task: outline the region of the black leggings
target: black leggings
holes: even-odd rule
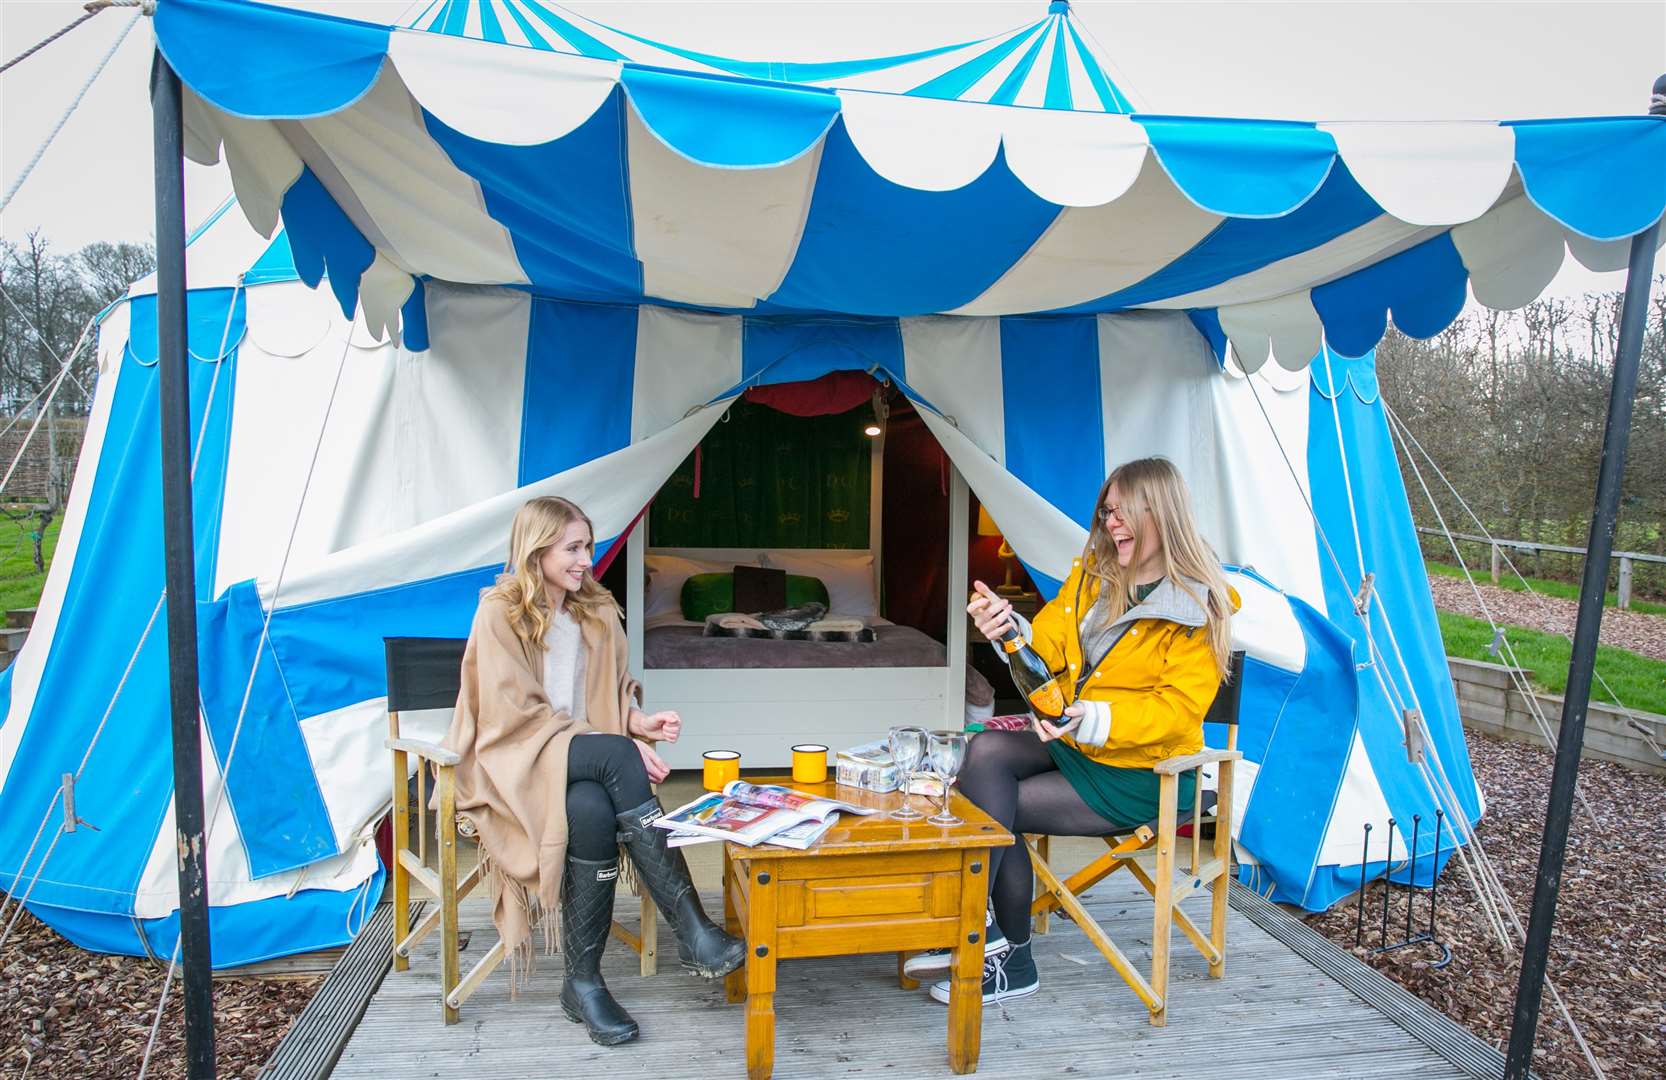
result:
[[[624,736],[598,733],[577,736],[571,740],[568,759],[566,805],[568,828],[568,850],[571,857],[602,862],[614,858],[617,851],[617,814],[636,808],[654,797],[642,759],[633,739]]]
[[[997,924],[1009,941],[1025,941],[1030,937],[1030,908],[1033,897],[1033,873],[1029,852],[1021,834],[1028,832],[1073,836],[1102,836],[1115,830],[1118,826],[1090,808],[1054,763],[1045,745],[1033,732],[985,731],[972,738],[958,784],[965,796],[1016,836],[1014,845],[992,850],[990,892]]]

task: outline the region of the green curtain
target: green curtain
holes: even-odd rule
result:
[[[685,460],[656,496],[650,512],[650,540],[655,547],[862,548],[869,547],[871,439],[862,431],[873,415],[867,404],[841,414],[799,418],[747,401],[737,401],[701,443],[701,495],[694,499],[694,455]]]

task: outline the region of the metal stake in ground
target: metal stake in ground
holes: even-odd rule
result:
[[[1612,549],[1655,252],[1662,223],[1658,220],[1633,237],[1593,512],[1543,838],[1519,980],[1505,1070],[1506,1080],[1524,1080],[1529,1075],[1559,886],[1564,864],[1569,819],[1581,751],[1606,587],[1607,569]],[[1666,75],[1655,81],[1653,114],[1666,115]]]
[[[152,87],[157,255],[157,306],[165,572],[175,805],[187,1074],[193,1080],[212,1080],[215,1074],[211,965],[199,719],[188,368],[181,86],[177,75],[158,52],[153,59]]]
[[[1391,817],[1388,821],[1387,848],[1385,855],[1385,866],[1380,945],[1386,947],[1388,943],[1388,930],[1393,858],[1392,850],[1397,819]]]

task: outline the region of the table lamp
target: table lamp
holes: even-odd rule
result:
[[[1005,569],[1005,581],[995,589],[1002,596],[1022,596],[1024,589],[1012,581],[1012,562],[1015,558],[1015,553],[1007,542],[998,526],[985,508],[980,504],[978,517],[977,532],[978,536],[996,536],[1002,538],[996,555],[1003,561]]]

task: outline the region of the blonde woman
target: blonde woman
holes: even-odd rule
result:
[[[1068,705],[1059,725],[1036,719],[1030,732],[982,732],[972,740],[960,781],[964,794],[1013,833],[1098,836],[1157,817],[1158,780],[1151,767],[1165,758],[1199,752],[1203,745],[1202,721],[1231,660],[1231,616],[1239,601],[1222,576],[1218,558],[1196,530],[1186,483],[1167,459],[1146,458],[1118,466],[1103,484],[1086,546],[1056,597],[1027,626],[1006,601],[979,582],[968,612],[992,642],[1016,626],[1057,674]],[[1033,994],[1040,985],[1029,948],[1032,872],[1028,849],[1022,843],[992,852],[990,932],[986,934],[984,1003]],[[912,976],[947,967],[947,954],[912,957]],[[1191,774],[1186,774],[1179,797],[1184,806],[1192,802]],[[947,1003],[949,983],[933,985],[932,996]]]
[[[464,656],[461,693],[445,744],[462,756],[456,771],[458,809],[477,825],[493,885],[494,921],[514,962],[530,960],[532,927],[559,906],[565,977],[561,994],[562,1011],[601,1045],[614,1045],[636,1038],[639,1026],[611,995],[600,974],[600,957],[608,939],[621,846],[677,937],[683,967],[706,978],[720,978],[744,962],[744,942],[715,927],[703,911],[681,851],[667,847],[668,831],[651,825],[663,812],[650,787],[670,771],[648,743],[676,741],[682,724],[676,712],[643,713],[638,682],[627,671],[628,649],[618,607],[592,576],[593,528],[581,509],[566,499],[545,496],[525,503],[513,520],[507,569],[480,601]],[[553,925],[543,921],[546,944],[553,940]]]

